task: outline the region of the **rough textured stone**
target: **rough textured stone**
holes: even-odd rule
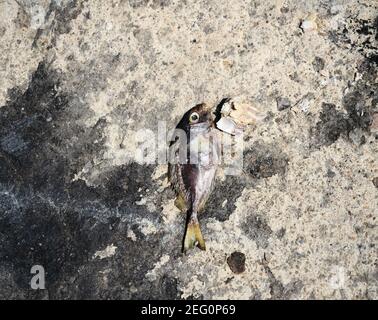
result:
[[[284,174],[288,164],[288,160],[286,155],[274,145],[264,144],[261,142],[256,142],[250,149],[244,152],[244,166],[247,172],[254,178],[260,179],[261,178],[267,178],[271,177],[276,174]]]
[[[319,72],[323,70],[325,66],[325,63],[323,59],[319,57],[315,57],[315,58],[312,64],[315,71]]]
[[[291,104],[290,100],[287,98],[277,98],[277,107],[278,111],[280,111],[284,110],[288,108],[290,108]]]
[[[232,271],[232,272],[237,274],[242,273],[245,271],[245,256],[243,253],[239,252],[233,252],[227,259],[227,263],[230,268]]]

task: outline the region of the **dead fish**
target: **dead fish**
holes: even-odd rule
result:
[[[194,107],[184,114],[176,129],[176,140],[171,143],[170,150],[169,179],[177,194],[175,205],[182,211],[187,213],[187,220],[185,234],[183,244],[183,253],[197,245],[202,250],[207,249],[201,232],[197,215],[203,210],[206,202],[213,188],[220,156],[220,145],[215,126],[211,110],[206,104],[199,104]]]

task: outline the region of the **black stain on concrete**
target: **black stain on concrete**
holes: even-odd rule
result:
[[[364,19],[360,19],[351,16],[346,19],[347,22],[346,25],[340,25],[339,29],[330,31],[328,34],[328,39],[336,45],[344,48],[346,47],[353,51],[357,51],[363,55],[369,62],[377,63],[377,47],[376,42],[378,39],[378,23],[377,25],[378,18],[366,20]],[[356,34],[360,35],[357,37],[350,36]]]
[[[342,134],[346,134],[352,129],[351,124],[346,113],[336,109],[336,105],[328,103],[322,103],[322,109],[319,119],[315,126],[310,129],[310,137],[312,137],[311,147],[329,146],[336,141]]]
[[[289,99],[285,97],[279,97],[276,99],[277,105],[277,110],[280,111],[284,110],[291,107],[291,103]]]
[[[265,218],[259,215],[253,213],[247,217],[246,221],[244,221],[241,227],[244,232],[244,234],[254,241],[258,248],[266,249],[269,243],[269,239],[273,233],[270,227]]]
[[[271,270],[266,260],[264,260],[262,264],[267,275],[270,283],[269,287],[270,287],[271,300],[286,300],[292,297],[294,298],[299,295],[303,287],[303,283],[299,280],[295,280],[291,282],[286,285],[283,285],[282,282],[277,279],[274,274]]]
[[[63,292],[57,292],[60,298],[66,297],[67,293],[75,299],[173,299],[177,299],[179,292],[177,288],[177,280],[169,275],[165,274],[151,282],[145,279],[145,275],[152,268],[151,261],[156,254],[162,254],[164,250],[155,239],[149,238],[142,241],[133,241],[127,238],[122,229],[112,231],[114,235],[114,245],[117,246],[117,253],[111,258],[101,260],[97,259],[93,260],[81,266],[79,270],[74,275],[72,281],[63,282],[60,287]],[[162,236],[162,233],[156,236]]]
[[[209,198],[204,211],[200,217],[201,219],[214,218],[219,221],[226,221],[236,208],[236,202],[245,188],[251,188],[255,186],[260,179],[266,179],[278,174],[283,176],[286,171],[289,159],[280,149],[273,145],[265,144],[257,141],[253,146],[244,152],[243,163],[243,172],[238,175],[227,175],[223,181],[216,181],[215,187]]]
[[[150,7],[153,9],[163,9],[173,4],[171,0],[128,0],[128,2],[129,6],[133,9],[136,9],[146,7]]]
[[[279,239],[285,238],[284,237],[286,233],[286,229],[284,228],[279,229],[276,233],[276,237]]]
[[[325,66],[325,64],[324,59],[323,59],[319,57],[315,57],[315,58],[312,63],[313,67],[316,72],[319,72],[323,70]]]
[[[225,181],[216,181],[215,187],[208,200],[203,213],[201,213],[200,219],[213,218],[219,221],[226,221],[235,209],[236,207],[236,200],[240,197],[243,190],[246,186],[246,181],[243,177],[235,176],[226,176]]]
[[[273,176],[277,174],[285,174],[288,163],[288,158],[277,146],[256,142],[252,147],[244,152],[244,166],[245,170],[252,178],[257,179],[268,178]]]
[[[366,59],[358,65],[357,71],[362,77],[352,85],[344,96],[342,102],[342,108],[336,108],[334,104],[323,103],[320,119],[310,131],[311,143],[310,148],[318,148],[322,146],[328,146],[336,141],[341,137],[349,138],[350,133],[356,129],[368,133],[371,124],[374,111],[374,101],[378,101],[378,85],[375,80],[378,74],[377,63],[377,47],[374,41],[376,41],[378,36],[378,17],[374,20],[359,20],[351,17],[347,25],[342,29],[330,32],[330,40],[339,46],[345,47],[346,46],[353,50],[360,52]],[[358,33],[360,36],[352,42],[350,34]]]
[[[104,129],[107,125],[106,119],[101,119],[93,126],[88,128],[76,120],[87,117],[92,113],[87,105],[79,104],[73,92],[64,91],[60,83],[66,80],[64,74],[50,68],[46,62],[41,62],[31,78],[28,88],[23,92],[17,89],[11,90],[7,104],[1,108],[0,120],[0,258],[3,263],[0,272],[0,286],[6,288],[2,292],[3,297],[44,298],[122,298],[126,299],[147,298],[176,298],[179,294],[176,280],[168,275],[158,277],[153,281],[146,281],[145,276],[167,249],[160,240],[164,235],[160,230],[155,234],[146,235],[139,231],[137,220],[148,219],[156,226],[162,225],[160,214],[150,212],[143,206],[136,205],[135,201],[139,200],[139,188],[154,188],[150,178],[155,167],[133,164],[112,168],[98,177],[99,182],[94,186],[88,186],[82,179],[74,180],[75,174],[96,156],[101,155],[104,150]],[[31,266],[41,264],[46,270],[46,290],[30,290]],[[106,248],[110,243],[117,247],[115,256],[103,259],[93,257],[95,252]],[[136,242],[127,238],[127,230],[133,230],[137,238]],[[173,239],[170,251],[175,251]]]
[[[69,33],[71,30],[71,21],[76,19],[81,13],[84,7],[84,3],[88,0],[68,0],[64,4],[60,4],[55,1],[51,1],[47,10],[45,17],[45,21],[52,20],[48,27],[39,28],[36,33],[32,45],[33,48],[37,47],[42,36],[46,36],[50,38],[50,43],[48,47],[49,48],[56,45],[56,40],[59,35]]]
[[[147,6],[149,2],[149,0],[128,0],[128,2],[130,6],[131,7],[135,9],[136,8]]]
[[[322,104],[322,109],[319,120],[310,130],[310,140],[311,138],[310,148],[315,149],[324,146],[328,146],[335,142],[342,136],[349,141],[353,139],[352,131],[359,130],[368,134],[371,126],[375,110],[374,101],[378,101],[378,84],[375,80],[378,72],[375,64],[367,59],[358,66],[358,71],[363,76],[354,85],[343,98],[342,103],[342,108],[337,108],[335,104],[325,103]]]
[[[368,130],[368,129],[372,122],[372,117],[374,106],[374,101],[377,101],[378,97],[378,84],[375,79],[378,75],[378,70],[377,65],[373,63],[368,59],[367,59],[358,66],[358,72],[363,75],[360,79],[343,98],[343,105],[349,116],[352,122],[353,127]]]

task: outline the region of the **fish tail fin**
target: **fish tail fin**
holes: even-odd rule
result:
[[[193,217],[190,217],[187,223],[186,228],[183,246],[183,250],[184,254],[187,250],[194,248],[194,246],[198,246],[201,250],[206,250],[205,242],[202,235],[199,224],[198,219]]]

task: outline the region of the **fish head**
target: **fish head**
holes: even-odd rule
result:
[[[177,127],[185,130],[186,131],[206,129],[209,129],[214,126],[214,121],[211,108],[206,103],[202,103],[195,106],[185,113],[178,126]]]

